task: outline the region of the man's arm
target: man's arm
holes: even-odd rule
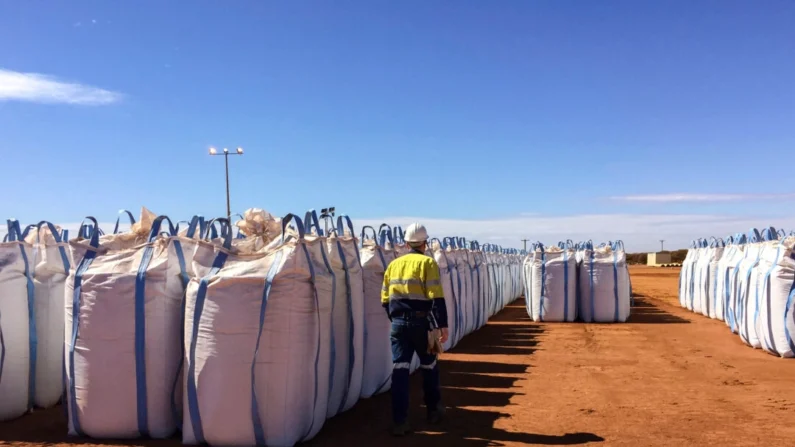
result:
[[[391,322],[391,318],[389,310],[389,285],[390,281],[389,276],[389,269],[388,266],[385,272],[384,276],[381,294],[381,302],[386,312],[388,317]]]

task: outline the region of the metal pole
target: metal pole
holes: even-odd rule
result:
[[[661,252],[664,251],[664,240],[660,240],[661,244]]]
[[[524,243],[524,250],[525,252],[527,247],[526,246],[528,239],[524,239],[520,240]]]
[[[230,220],[231,218],[230,194],[229,180],[228,157],[229,154],[226,151],[224,154],[225,158],[226,190],[227,215],[227,219]]]

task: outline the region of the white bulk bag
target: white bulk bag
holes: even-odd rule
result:
[[[580,303],[579,309],[581,321],[602,323],[613,322],[625,322],[630,316],[630,297],[631,291],[628,272],[626,266],[626,257],[623,247],[623,243],[619,241],[611,246],[605,245],[594,248],[589,242],[584,251],[579,275]]]
[[[702,315],[715,319],[717,318],[718,303],[719,299],[718,296],[719,289],[718,285],[719,277],[718,266],[726,251],[726,242],[722,239],[713,238],[710,245],[707,255],[708,260],[706,269],[707,269],[705,282],[706,294],[705,306],[702,307]]]
[[[332,336],[336,355],[328,416],[351,409],[361,396],[364,361],[364,289],[361,262],[352,224],[348,216],[338,216],[336,231],[329,235],[327,242],[327,255],[336,279],[335,294],[332,316],[334,323]],[[338,384],[342,384],[340,405],[335,409],[331,408],[332,403],[337,403]],[[344,314],[346,321],[339,321],[338,315]],[[348,232],[343,225],[343,219],[347,224]]]
[[[61,239],[61,230],[50,223],[44,221],[35,226],[29,226],[23,237],[32,249],[29,258],[29,265],[32,272],[35,294],[34,307],[36,339],[35,381],[34,385],[35,407],[46,408],[56,405],[63,395],[64,330],[65,284],[72,263],[69,256],[68,244]]]
[[[169,236],[161,236],[160,228],[165,216],[156,217],[144,208],[141,222],[134,224],[131,232],[99,237],[100,231],[94,217],[87,218],[92,222],[91,237],[87,241],[80,237],[69,242],[72,258],[76,264],[70,271],[65,290],[65,359],[69,434],[100,438],[170,437],[176,430],[179,414],[176,385],[179,377],[182,349],[180,342],[186,258],[175,229],[169,220]]]
[[[22,415],[32,406],[34,398],[31,383],[35,383],[35,373],[31,368],[36,351],[35,320],[33,313],[34,299],[34,287],[29,261],[30,254],[29,248],[23,239],[18,220],[8,220],[8,240],[0,244],[0,397],[0,421],[10,420]]]
[[[353,368],[351,361],[354,356],[351,333],[354,327],[352,309],[348,302],[348,289],[345,282],[345,270],[335,243],[331,243],[327,238],[323,237],[323,247],[332,275],[331,322],[330,347],[331,362],[330,371],[330,387],[329,391],[326,417],[330,418],[344,410],[350,378]],[[306,235],[317,237],[323,234],[316,213],[311,209],[306,215],[304,220]],[[333,257],[328,254],[329,249],[333,252]],[[312,228],[316,228],[313,234]]]
[[[699,246],[696,250],[693,258],[689,267],[690,273],[689,280],[689,301],[687,305],[688,310],[697,313],[701,313],[702,303],[704,291],[702,270],[707,257],[708,243],[706,240],[700,240]]]
[[[475,316],[474,313],[474,300],[472,286],[472,277],[471,266],[469,262],[467,250],[461,246],[461,239],[455,239],[456,243],[452,258],[455,259],[459,276],[460,284],[461,310],[463,332],[462,337],[470,334],[474,329]]]
[[[488,317],[486,310],[486,300],[487,278],[486,266],[484,262],[484,258],[477,241],[473,241],[470,247],[470,256],[472,260],[473,269],[475,304],[475,309],[477,316],[476,323],[477,321],[476,330],[481,328],[487,323]]]
[[[448,318],[456,318],[456,339],[453,345],[456,345],[468,334],[467,329],[467,314],[468,304],[464,279],[465,270],[459,261],[460,253],[455,248],[455,239],[448,237],[444,239],[445,251],[445,256],[450,267],[451,280],[456,301],[456,313],[454,317],[448,315]]]
[[[695,313],[702,314],[708,306],[707,285],[709,266],[711,260],[709,254],[710,250],[710,246],[705,246],[698,249],[696,262],[693,267],[693,288],[692,305],[688,308]]]
[[[433,256],[439,267],[440,273],[440,277],[445,299],[448,321],[448,339],[443,346],[445,351],[452,349],[457,344],[457,333],[459,329],[457,323],[458,304],[453,283],[455,265],[448,259],[446,251],[441,241],[437,239],[431,239],[430,244]]]
[[[739,265],[738,271],[737,296],[738,322],[737,329],[741,339],[750,346],[757,348],[762,347],[756,332],[756,317],[758,313],[757,290],[759,283],[759,272],[758,265],[762,252],[765,248],[764,240],[758,231],[753,230],[746,252],[747,255]]]
[[[756,320],[756,331],[759,336],[762,348],[769,353],[787,358],[795,357],[795,344],[793,340],[795,335],[795,234],[783,238],[778,242],[769,242],[770,249],[764,250],[760,258],[759,267],[762,277],[759,286],[759,296],[760,302],[758,318]]]
[[[497,268],[495,261],[492,244],[484,244],[482,248],[487,268],[488,280],[488,289],[487,293],[488,301],[488,316],[490,317],[494,316],[498,312],[497,279]]]
[[[576,292],[577,288],[576,263],[573,247],[561,248],[557,246],[545,247],[539,243],[532,252],[531,287],[531,302],[529,316],[535,321],[550,321],[573,322],[577,317]]]
[[[723,254],[725,245],[724,241],[713,237],[710,242],[708,247],[702,249],[698,260],[696,266],[694,294],[694,311],[708,317],[715,314],[716,281],[716,276],[717,265]]]
[[[253,445],[290,446],[315,436],[325,423],[329,388],[332,281],[333,276],[325,255],[323,238],[305,236],[302,221],[295,216],[287,215],[282,221],[282,235],[265,247],[252,252],[258,245],[247,239],[232,245],[232,232],[226,220],[221,218],[223,243],[200,241],[194,257],[194,268],[200,278],[193,278],[187,288],[185,332],[186,367],[183,434],[183,443],[234,446]],[[285,232],[285,227],[292,222],[297,230]]]
[[[385,250],[379,243],[378,235],[375,229],[366,225],[362,230],[360,242],[360,254],[363,273],[364,295],[364,313],[365,317],[364,332],[364,368],[362,390],[361,397],[367,398],[390,389],[392,366],[391,343],[390,339],[391,323],[381,301],[381,294],[384,282],[384,274],[388,265],[394,258],[394,252]],[[369,228],[372,232],[372,239],[366,239],[366,232]]]
[[[729,277],[729,285],[727,295],[727,306],[726,310],[727,314],[726,323],[732,332],[737,334],[739,327],[742,314],[740,295],[740,286],[743,275],[741,272],[741,266],[747,264],[746,260],[751,254],[749,240],[746,238],[740,252],[735,253],[733,261],[736,261]]]
[[[745,239],[744,234],[729,238],[729,243],[725,249],[723,255],[718,263],[716,275],[717,279],[714,306],[715,318],[727,322],[727,325],[731,325],[729,318],[729,306],[731,294],[731,280],[736,266],[742,258],[743,254]]]
[[[684,308],[692,309],[694,268],[697,261],[698,250],[701,246],[701,238],[697,241],[693,241],[682,264],[680,275],[680,305]]]

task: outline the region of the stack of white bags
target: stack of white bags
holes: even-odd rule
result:
[[[631,285],[623,242],[603,244],[595,248],[590,241],[574,245],[571,240],[547,247],[539,243],[533,245],[523,264],[523,276],[527,293],[526,307],[528,315],[536,322],[569,322],[578,321],[603,323],[614,322],[626,322],[630,315],[631,299]]]
[[[359,239],[349,218],[342,216],[327,230],[312,210],[302,219],[290,214],[281,220],[260,209],[249,209],[237,224],[237,232],[226,218],[207,221],[198,216],[177,225],[144,209],[139,220],[126,232],[103,233],[95,219],[89,217],[73,240],[46,221],[21,231],[18,223],[10,220],[7,241],[0,245],[0,376],[0,420],[15,418],[36,407],[47,408],[62,400],[68,411],[69,434],[99,438],[167,438],[180,429],[185,444],[289,446],[315,437],[327,419],[352,408],[358,400],[389,390],[392,367],[388,318],[380,300],[384,272],[390,261],[409,252],[399,227],[363,228]],[[520,254],[458,238],[433,239],[426,253],[438,261],[447,303],[451,337],[445,348],[452,349],[464,336],[483,326],[490,317],[522,295]]]
[[[747,234],[738,234],[724,239],[700,239],[692,243],[682,267],[679,296],[682,307],[711,318],[721,320],[748,345],[785,358],[795,358],[795,344],[792,339],[795,334],[795,232],[787,236],[783,230],[777,231],[773,227],[760,231],[754,228]]]

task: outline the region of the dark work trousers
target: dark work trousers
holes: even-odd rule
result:
[[[436,410],[440,400],[440,381],[436,355],[427,353],[428,342],[427,338],[430,325],[426,317],[419,318],[393,317],[391,328],[391,346],[393,362],[392,385],[392,401],[393,423],[400,424],[407,422],[409,401],[409,383],[410,367],[415,351],[419,357],[423,376],[424,399],[428,412]]]

